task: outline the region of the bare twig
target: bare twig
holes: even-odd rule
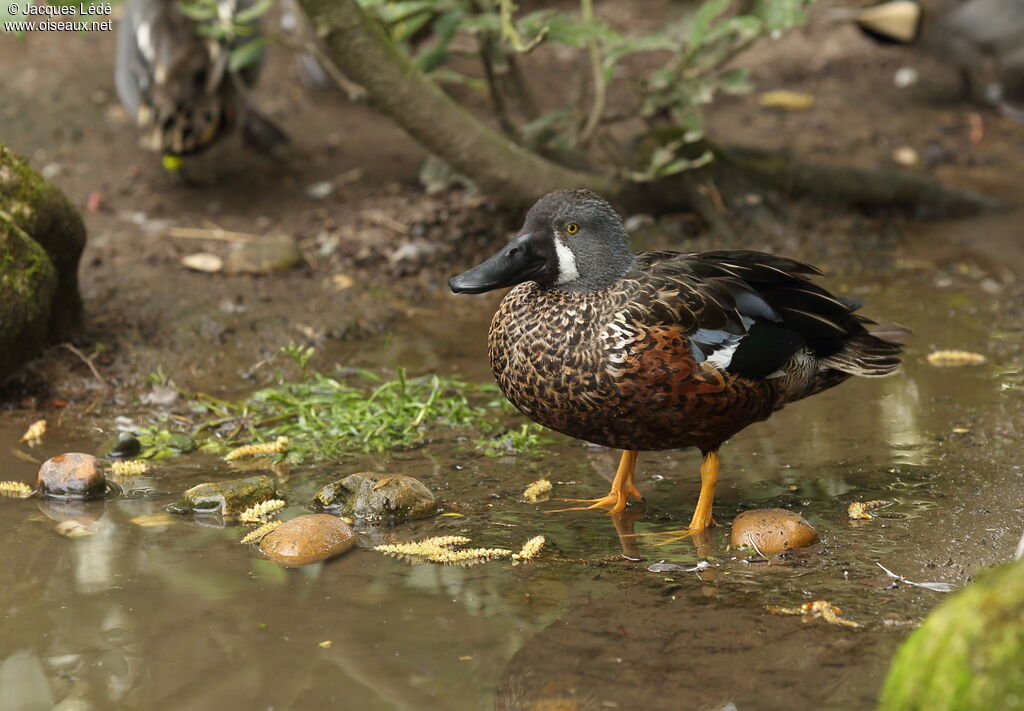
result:
[[[167,233],[170,237],[186,239],[209,240],[249,243],[259,242],[263,240],[260,236],[251,234],[231,231],[215,228],[208,229],[200,228],[173,227],[169,229]]]
[[[591,66],[593,89],[593,99],[589,113],[579,136],[579,143],[584,144],[588,141],[599,124],[606,105],[606,84],[602,64],[602,59],[600,47],[596,38],[591,38],[588,43],[588,50]],[[593,13],[592,0],[581,0],[581,10],[583,21],[589,23],[593,22]]]
[[[102,377],[92,360],[95,356],[87,357],[82,351],[72,344],[66,342],[59,345],[68,350],[78,357],[83,362],[88,366],[93,375],[101,384],[108,391],[112,390],[112,386]]]
[[[366,89],[349,79],[336,65],[324,51],[315,41],[308,39],[297,39],[287,35],[275,34],[266,34],[267,38],[297,52],[307,52],[313,55],[324,70],[339,88],[343,90],[351,102],[364,102],[367,97]]]

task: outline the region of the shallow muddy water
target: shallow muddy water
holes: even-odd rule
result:
[[[905,323],[915,331],[904,374],[884,380],[850,382],[754,425],[725,446],[715,514],[721,524],[704,539],[658,546],[657,533],[686,525],[699,488],[697,452],[642,453],[637,477],[647,505],[632,508],[618,525],[599,511],[548,514],[558,503],[527,504],[519,498],[524,486],[543,475],[553,479],[556,498],[603,495],[617,454],[552,435],[542,456],[489,459],[451,440],[394,455],[275,470],[289,503],[284,518],[302,513],[318,487],[339,474],[371,469],[418,476],[444,499],[449,516],[360,533],[361,548],[327,564],[286,571],[238,543],[244,529],[178,516],[159,526],[139,526],[136,517],[159,513],[189,485],[238,475],[225,463],[200,454],[163,461],[109,500],[78,507],[28,500],[0,500],[3,561],[0,571],[2,709],[217,709],[229,706],[272,709],[722,709],[871,709],[894,647],[943,594],[892,582],[876,563],[914,580],[966,584],[976,569],[1008,558],[1021,532],[1024,479],[1019,453],[1021,331],[1013,289],[969,262],[938,270],[897,255],[884,270],[834,275],[828,285],[866,300],[866,314]],[[353,365],[392,363],[485,381],[484,336],[495,298],[439,299],[411,311],[391,335],[360,351],[328,354]],[[407,564],[367,550],[373,544],[441,533],[468,534],[476,545],[517,547],[530,536],[544,534],[549,545],[536,561],[515,565],[501,560],[470,568]],[[31,482],[38,466],[9,453],[16,449],[41,459],[63,451],[94,451],[113,429],[104,418],[51,420],[44,444],[30,450],[17,439],[38,413],[15,411],[0,415],[0,478]],[[777,506],[800,512],[820,531],[821,544],[769,560],[727,549],[728,523],[743,509]],[[865,628],[854,630],[767,613],[766,605],[790,607],[825,598]],[[987,365],[953,370],[933,369],[923,358],[932,348],[964,348],[989,354]],[[871,521],[848,521],[847,504],[874,498],[897,502]],[[57,522],[74,517],[98,528],[92,536],[67,540],[54,531]],[[703,571],[650,572],[648,566],[662,560],[690,568],[706,556],[711,566]],[[441,320],[459,324],[453,333],[437,328]]]

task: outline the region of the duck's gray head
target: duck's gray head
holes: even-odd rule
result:
[[[594,291],[608,287],[629,271],[635,260],[622,220],[608,202],[589,190],[563,190],[550,193],[542,198],[531,208],[519,233],[507,246],[481,264],[449,280],[449,285],[453,293],[481,293],[533,280],[541,287],[575,291]]]

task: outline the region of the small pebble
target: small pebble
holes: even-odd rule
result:
[[[919,78],[919,73],[914,67],[900,67],[895,73],[893,78],[894,84],[897,88],[902,89],[908,88],[917,82]]]
[[[917,165],[920,161],[918,153],[913,147],[907,146],[903,146],[896,149],[892,155],[894,162],[900,165],[907,166],[912,166]]]

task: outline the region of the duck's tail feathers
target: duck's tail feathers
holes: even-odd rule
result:
[[[886,324],[877,327],[873,331],[860,333],[845,342],[839,351],[823,359],[820,363],[828,368],[851,375],[863,377],[882,377],[894,374],[900,370],[901,363],[900,354],[903,346],[911,332],[898,324]]]

